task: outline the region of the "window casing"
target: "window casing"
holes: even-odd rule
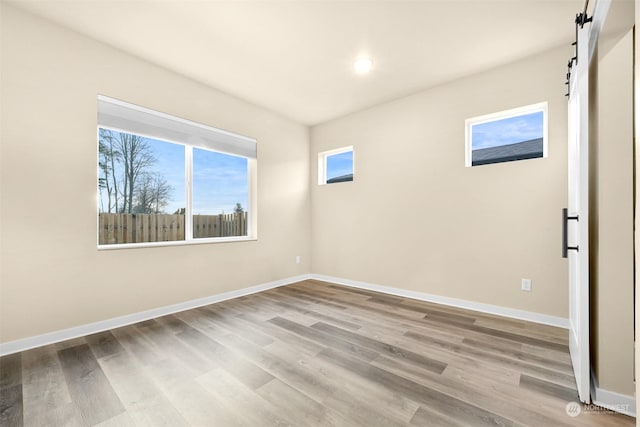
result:
[[[350,146],[318,153],[318,184],[321,185],[338,183],[343,182],[351,182],[354,178],[354,153],[353,146]]]
[[[257,143],[253,139],[100,95],[98,99],[98,227],[98,249],[109,249],[252,240],[257,238],[256,215],[256,195]],[[142,154],[147,155],[147,161],[135,157],[136,150],[125,143],[128,138],[143,144]],[[117,178],[109,186],[112,195],[106,195],[108,177]],[[104,153],[111,142],[111,153]],[[137,176],[131,173],[138,166]]]
[[[472,118],[465,120],[465,166],[469,167],[497,163],[546,157],[548,156],[548,124],[547,102],[535,104],[499,112]]]

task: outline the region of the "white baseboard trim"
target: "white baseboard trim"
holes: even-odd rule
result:
[[[591,369],[591,382],[590,387],[591,399],[593,404],[611,411],[616,412],[633,417],[636,417],[637,410],[635,397],[599,388],[597,379],[595,376],[593,369]]]
[[[318,274],[312,273],[311,278],[317,280],[384,293],[402,297],[436,303],[506,317],[569,329],[569,320],[565,318],[499,306],[481,303],[460,299],[419,292],[363,282]]]
[[[564,328],[568,328],[568,319],[531,312],[436,295],[413,291],[318,274],[305,274],[236,290],[136,313],[35,336],[8,342],[0,343],[0,356],[6,355],[95,333],[124,326],[158,317],[207,305],[306,280],[312,279],[399,296],[472,310],[491,314]]]
[[[30,349],[100,332],[167,315],[227,300],[306,280],[311,278],[311,274],[304,274],[228,292],[153,309],[105,320],[83,325],[8,342],[0,343],[0,356],[16,353]]]

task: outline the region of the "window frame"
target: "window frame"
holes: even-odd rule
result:
[[[474,117],[465,120],[465,167],[474,167],[473,163],[473,142],[472,140],[473,134],[472,130],[473,126],[534,113],[543,112],[543,154],[541,158],[548,158],[548,101],[537,103]],[[483,164],[486,165],[501,163],[510,163],[508,162],[492,162]],[[520,159],[513,161],[528,160],[533,159]],[[478,167],[483,165],[474,165]]]
[[[340,183],[353,182],[355,179],[355,154],[353,145],[325,151],[323,151],[318,153],[318,185],[327,185]],[[348,152],[352,152],[352,180],[348,181],[339,182],[331,183],[327,183],[327,158],[331,156]]]
[[[98,143],[100,137],[99,133],[101,128],[117,132],[123,132],[147,138],[180,145],[185,148],[185,223],[184,227],[185,239],[181,240],[154,242],[99,244],[99,222],[96,223],[96,242],[98,250],[132,249],[139,248],[178,246],[251,241],[258,240],[257,233],[257,144],[256,148],[256,154],[254,158],[222,150],[217,150],[206,144],[202,143],[201,139],[195,138],[196,143],[191,143],[164,136],[153,135],[145,132],[133,131],[124,127],[104,125],[98,117],[96,129],[96,166],[99,160]],[[193,152],[194,148],[206,150],[247,159],[247,226],[247,236],[212,237],[193,238]],[[227,144],[235,139],[257,143],[255,139],[247,137],[199,123],[128,103],[101,95],[99,95],[97,100],[112,103],[149,114],[184,125],[197,127],[213,134],[219,134],[223,136]],[[96,210],[99,215],[99,203],[100,193],[96,187]],[[96,184],[100,175],[100,171],[97,167]]]

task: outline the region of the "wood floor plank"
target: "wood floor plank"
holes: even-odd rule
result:
[[[304,369],[304,365],[299,361],[305,358],[305,355],[298,353],[293,349],[279,357],[280,356],[271,352],[266,348],[256,346],[240,337],[229,335],[226,339],[225,343],[239,352],[242,352],[243,356],[255,363],[274,377],[286,383],[300,392],[317,402],[321,402],[326,398],[336,392],[336,389],[321,378],[316,377],[311,373]]]
[[[470,383],[480,384],[486,387],[497,387],[506,385],[511,386],[518,386],[520,379],[520,373],[509,370],[503,370],[495,369],[495,365],[488,364],[484,365],[480,365],[480,369],[466,365],[457,363],[450,363],[442,374],[444,376],[454,378],[456,382],[467,385]]]
[[[124,352],[119,352],[103,358],[99,362],[105,375],[113,386],[116,393],[133,420],[138,425],[163,425],[179,427],[189,425],[186,421],[168,401],[160,389],[156,386],[143,365],[139,364],[136,359]]]
[[[373,424],[391,425],[404,424],[408,423],[418,407],[418,403],[402,394],[393,392],[375,379],[363,377],[355,374],[341,365],[327,362],[325,358],[318,356],[300,362],[316,376],[322,377],[338,390],[322,402],[342,413],[347,412],[352,414],[359,413],[357,419],[367,425]],[[365,395],[361,392],[366,389]]]
[[[474,324],[465,325],[461,323],[455,325],[457,326],[477,332],[496,337],[504,338],[509,340],[526,344],[534,345],[539,347],[562,351],[568,351],[568,345],[565,343],[554,342],[536,338],[522,334],[518,334],[487,327],[481,326]]]
[[[512,358],[517,360],[566,373],[570,376],[572,373],[572,368],[571,364],[561,361],[540,356],[522,351],[508,349],[498,344],[480,340],[464,338],[462,343],[477,349],[485,351],[490,351],[493,353]]]
[[[383,369],[362,362],[356,359],[352,359],[331,349],[326,349],[318,355],[328,362],[344,367],[355,374],[367,378],[374,378],[385,385],[394,392],[402,394],[417,402],[435,409],[439,408],[454,411],[458,418],[471,425],[481,426],[488,425],[510,426],[515,425],[512,421],[450,396],[404,378]]]
[[[239,324],[234,315],[232,316],[221,314],[205,307],[199,311],[204,313],[206,317],[205,320],[207,321],[221,326],[230,332],[237,330]],[[271,344],[274,341],[273,338],[263,333],[259,330],[251,326],[243,325],[243,334],[249,338],[253,342],[263,346]]]
[[[287,303],[283,302],[278,302],[277,305],[283,308],[291,310],[312,318],[318,321],[322,321],[331,324],[339,326],[351,330],[357,330],[362,326],[355,323],[347,321],[328,315],[315,311],[311,309],[303,308],[298,307],[294,304]]]
[[[489,381],[475,370],[466,371],[462,368],[449,365],[443,374],[438,375],[425,371],[421,371],[412,366],[408,366],[401,361],[380,357],[373,364],[406,379],[433,389],[448,396],[499,415],[508,419],[519,425],[546,426],[562,427],[568,425],[563,422],[566,417],[564,413],[564,406],[566,402],[562,401],[562,408],[555,401],[553,406],[546,400],[541,407],[540,400],[527,400],[532,394],[519,392],[518,386],[504,382],[493,382]],[[448,407],[450,411],[442,413],[458,422],[467,424],[463,419],[459,419],[454,407]],[[558,413],[564,416],[560,419],[548,415],[551,408],[555,408]],[[463,375],[450,375],[451,370],[461,371]],[[442,412],[442,408],[426,406],[436,411]]]
[[[465,355],[505,366],[516,371],[523,372],[536,375],[562,385],[570,386],[574,383],[574,379],[570,374],[523,362],[496,354],[479,350],[469,346],[453,344],[409,331],[404,336],[431,345],[439,346],[445,350]]]
[[[97,359],[104,357],[113,355],[124,351],[123,347],[110,331],[106,331],[90,335],[85,338],[92,351]]]
[[[477,319],[474,317],[434,310],[429,308],[423,304],[402,298],[386,296],[376,296],[368,299],[368,301],[380,304],[394,306],[421,313],[429,318],[452,322],[452,321],[466,323],[474,323]]]
[[[355,294],[363,295],[367,297],[375,297],[379,296],[384,295],[379,293],[363,289],[358,288],[339,285],[334,285],[327,282],[323,282],[315,280],[309,280],[309,282],[317,283],[322,286],[327,286],[330,288],[335,289],[343,293],[345,292]]]
[[[439,374],[446,368],[447,363],[418,354],[405,348],[403,348],[347,331],[341,329],[333,326],[319,322],[311,327],[324,332],[334,337],[339,337],[349,342],[357,344],[361,346],[372,350],[379,354],[383,354],[395,358],[401,358],[407,362],[415,364]]]
[[[189,310],[189,311],[178,313],[174,316],[178,319],[185,325],[187,325],[196,329],[213,339],[217,339],[230,333],[229,329],[214,321],[211,317],[207,316],[202,313],[195,310]],[[185,326],[182,331],[186,330],[186,326]]]
[[[397,336],[401,336],[409,330],[413,330],[417,332],[423,332],[431,336],[458,343],[461,343],[464,337],[450,330],[424,323],[425,322],[408,321],[402,318],[384,318],[384,322],[380,322],[379,318],[371,317],[370,313],[353,306],[348,312],[342,315],[351,321],[361,325],[360,332],[369,331],[367,332],[375,331],[384,335]],[[519,347],[522,345],[513,343]]]
[[[20,427],[24,425],[22,391],[22,384],[14,384],[0,389],[0,425],[3,426]]]
[[[421,427],[425,426],[436,427],[464,427],[465,425],[452,419],[444,414],[431,409],[427,407],[420,406],[410,421],[412,425]]]
[[[406,307],[410,307],[425,313],[428,317],[465,323],[472,323],[476,322],[478,318],[477,313],[468,311],[464,312],[455,312],[444,306],[436,306],[423,303],[425,302],[406,299],[402,299],[401,306]]]
[[[216,363],[252,389],[257,388],[273,379],[273,376],[268,373],[254,364],[236,356],[217,342],[201,332],[187,325],[184,330],[176,335],[182,339],[205,356],[213,359]]]
[[[264,322],[250,314],[245,314],[236,318],[241,321],[251,324],[265,333],[269,334],[277,340],[286,344],[307,355],[314,355],[326,348],[325,346],[297,335],[268,322]]]
[[[181,386],[186,383],[192,383],[200,375],[204,372],[180,360],[170,357],[150,364],[145,365],[144,369],[151,375],[156,386],[162,390],[165,394],[169,390],[173,390]]]
[[[370,298],[361,303],[351,303],[354,305],[367,308],[367,309],[383,315],[389,314],[393,314],[409,320],[418,319],[422,319],[426,317],[424,313],[416,310],[410,307],[404,307],[398,304],[390,305],[386,301],[379,298]]]
[[[553,342],[560,343],[566,343],[568,335],[567,329],[544,325],[544,326],[531,323],[523,320],[518,323],[512,320],[510,321],[504,321],[503,319],[495,317],[491,319],[485,318],[480,318],[475,321],[476,325],[505,331]]]
[[[0,357],[0,389],[16,386],[22,383],[22,353],[15,353],[10,355]]]
[[[80,411],[83,419],[90,425],[97,424],[113,417],[125,411],[123,406],[87,344],[83,344],[59,350],[58,354],[71,398]]]
[[[243,422],[239,418],[234,410],[228,408],[215,398],[200,384],[194,381],[188,381],[173,388],[166,391],[167,396],[170,402],[176,409],[187,421],[192,426],[204,426],[221,427],[225,426],[252,427]]]
[[[488,385],[496,383],[518,385],[519,381],[520,372],[515,371],[486,360],[482,360],[465,354],[453,352],[434,346],[429,346],[419,342],[411,342],[405,337],[391,337],[384,335],[380,335],[379,340],[392,344],[409,348],[425,356],[438,360],[447,360],[447,367],[442,374],[451,373],[451,368],[463,368],[466,372],[471,371],[479,378],[482,378]],[[422,372],[426,370],[420,365],[403,364],[405,370],[413,372],[416,368]],[[371,363],[376,363],[381,359],[379,358]]]
[[[522,344],[522,351],[526,352],[526,353],[561,362],[571,365],[571,358],[569,352],[558,351],[525,344]]]
[[[137,358],[142,364],[147,365],[158,361],[167,356],[163,354],[163,350],[154,344],[149,338],[139,331],[135,324],[115,329],[111,331],[114,337],[116,337],[121,345]]]
[[[353,311],[350,306],[347,310],[347,305],[340,305],[333,303],[328,300],[317,298],[310,302],[306,299],[305,295],[296,290],[290,290],[286,292],[283,291],[272,298],[276,301],[281,301],[287,304],[286,308],[298,307],[305,310],[310,310],[316,313],[321,313],[329,317],[331,321],[340,320],[348,322],[345,326],[349,329],[355,330],[357,326],[361,326],[361,323],[352,318]],[[300,303],[305,303],[304,307]],[[316,318],[318,321],[323,319]]]
[[[130,413],[125,412],[100,423],[94,427],[137,427],[141,424],[137,424]]]
[[[271,323],[304,337],[326,346],[344,351],[354,355],[367,361],[371,361],[377,357],[378,353],[355,344],[334,337],[325,333],[280,317],[276,317],[268,321]]]
[[[242,420],[243,424],[251,426],[261,426],[269,427],[284,426],[295,427],[295,425],[288,422],[285,418],[278,415],[276,408],[256,393],[254,389],[248,387],[222,369],[218,369],[209,372],[199,377],[197,381],[212,395],[214,399],[220,402],[230,410],[234,411],[238,419]]]
[[[164,326],[173,333],[177,334],[184,331],[188,325],[174,314],[172,314],[153,319]],[[189,310],[185,312],[185,314],[193,311]]]
[[[204,357],[197,353],[191,348],[178,339],[167,327],[159,322],[153,321],[139,326],[138,329],[150,339],[158,347],[163,348],[169,359],[173,359],[181,362],[197,373],[203,373],[217,367],[214,361]],[[153,366],[158,366],[163,364],[153,364]]]
[[[519,386],[522,387],[559,398],[568,402],[573,401],[579,401],[578,395],[576,390],[571,388],[562,386],[554,383],[523,374],[521,374]]]
[[[289,292],[284,293],[288,296],[294,297],[298,299],[315,305],[320,307],[338,309],[336,310],[344,311],[348,309],[348,304],[338,304],[322,298],[316,295],[312,296],[308,294],[303,291],[295,289],[288,289]]]
[[[67,427],[85,427],[89,425],[83,418],[79,408],[72,402],[46,408],[43,408],[34,416],[25,413],[25,427],[39,427],[44,426]]]
[[[23,402],[25,418],[25,425],[32,426],[38,426],[47,424],[60,425],[65,422],[75,419],[71,424],[82,425],[81,416],[72,403],[64,374],[57,353],[55,346],[46,346],[28,351],[23,354]]]
[[[303,393],[287,384],[276,377],[275,379],[264,385],[256,389],[256,393],[269,402],[283,414],[292,424],[301,426],[312,427],[320,426],[333,427],[343,426],[348,421],[341,417],[334,411],[308,397]]]
[[[76,338],[75,338],[63,341],[53,344],[55,347],[57,351],[67,349],[65,348],[75,347],[81,345],[86,344],[86,340],[85,337],[78,337]]]

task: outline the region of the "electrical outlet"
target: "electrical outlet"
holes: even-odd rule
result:
[[[297,255],[295,258],[296,264],[300,264],[301,260],[301,256]]]
[[[526,291],[531,291],[532,283],[531,279],[522,279],[521,284],[521,290]]]

